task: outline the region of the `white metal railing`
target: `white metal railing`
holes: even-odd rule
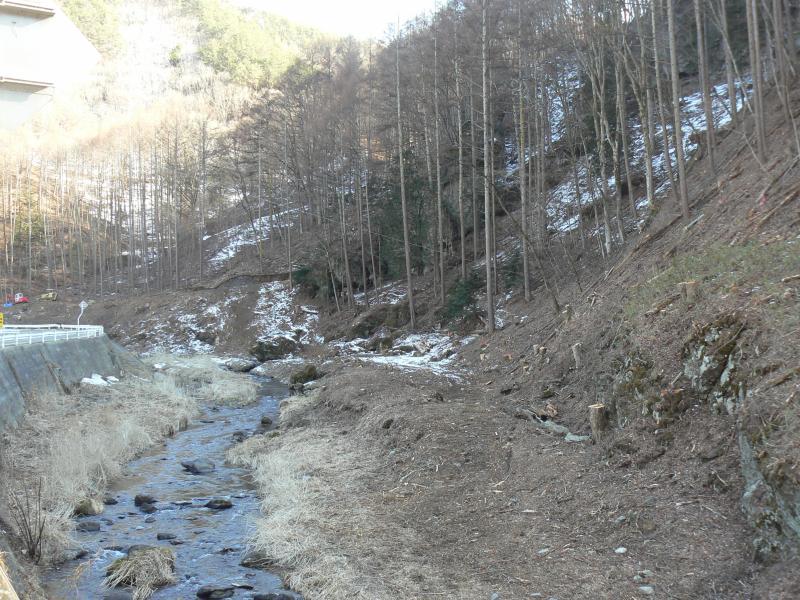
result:
[[[51,324],[47,325],[16,325],[0,328],[0,348],[10,347],[73,339],[92,338],[104,335],[104,330],[103,326],[83,325],[64,325]]]

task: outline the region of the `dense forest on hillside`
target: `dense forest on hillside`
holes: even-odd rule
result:
[[[607,257],[656,210],[677,210],[688,220],[687,162],[694,153],[708,154],[714,169],[715,138],[751,114],[754,131],[741,134],[757,169],[766,167],[764,105],[766,93],[775,93],[791,120],[787,99],[797,62],[797,12],[790,2],[652,0],[559,2],[448,2],[433,15],[408,24],[386,43],[334,40],[262,14],[241,12],[217,0],[188,0],[179,6],[197,23],[197,58],[212,68],[212,75],[176,80],[173,96],[136,125],[114,125],[83,147],[20,148],[2,158],[4,281],[42,281],[54,288],[74,282],[98,290],[179,287],[204,279],[213,269],[203,242],[226,223],[226,208],[239,205],[258,245],[261,268],[291,270],[310,293],[343,303],[389,279],[433,274],[439,303],[457,312],[481,285],[488,291],[486,322],[492,327],[493,294],[501,277],[529,291],[542,283],[556,309],[564,302],[549,279],[587,252]],[[116,2],[69,0],[67,9],[100,47],[114,36]],[[499,247],[495,218],[512,214],[514,244]],[[292,256],[291,222],[314,235],[301,256]],[[187,69],[185,52],[177,47],[162,60],[178,74]],[[470,269],[471,262],[487,257],[482,269]],[[273,244],[290,236],[278,255]]]

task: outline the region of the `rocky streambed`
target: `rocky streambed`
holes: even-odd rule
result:
[[[260,398],[258,403],[240,408],[210,408],[188,429],[131,463],[126,476],[114,482],[100,514],[77,519],[75,536],[82,549],[74,559],[46,572],[44,577],[48,598],[55,600],[111,599],[124,600],[134,598],[135,589],[123,586],[108,589],[102,584],[108,572],[125,565],[130,558],[150,554],[175,566],[170,585],[158,586],[151,597],[155,599],[227,598],[287,600],[299,597],[283,589],[280,576],[265,570],[247,551],[246,544],[260,509],[259,499],[246,470],[225,465],[225,453],[233,445],[252,435],[267,435],[277,414],[279,402],[290,393],[285,385],[260,377]]]

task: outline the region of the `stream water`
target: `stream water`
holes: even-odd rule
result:
[[[125,476],[115,482],[109,493],[118,503],[106,507],[101,516],[80,518],[77,523],[99,522],[100,531],[77,531],[75,535],[87,555],[48,571],[44,576],[48,598],[55,600],[123,599],[131,596],[122,590],[107,590],[101,585],[109,565],[126,554],[127,549],[134,545],[165,546],[173,549],[176,556],[177,584],[157,590],[151,598],[167,600],[196,598],[198,589],[204,586],[236,587],[232,598],[251,598],[256,595],[277,592],[274,597],[295,597],[281,589],[282,581],[276,574],[241,566],[246,544],[260,510],[259,499],[246,471],[225,464],[225,453],[234,443],[233,434],[240,431],[248,435],[263,434],[267,429],[260,424],[263,414],[276,419],[280,400],[289,395],[286,385],[260,378],[260,402],[241,408],[210,408],[189,428],[129,464]],[[182,461],[213,461],[216,469],[206,474],[192,475],[181,466]],[[155,512],[147,514],[134,504],[136,494],[145,494],[157,499]],[[217,498],[229,499],[234,506],[226,510],[213,510],[204,506],[208,501]]]

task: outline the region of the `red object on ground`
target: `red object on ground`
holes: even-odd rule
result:
[[[19,295],[15,297],[14,304],[30,303],[28,297]]]

